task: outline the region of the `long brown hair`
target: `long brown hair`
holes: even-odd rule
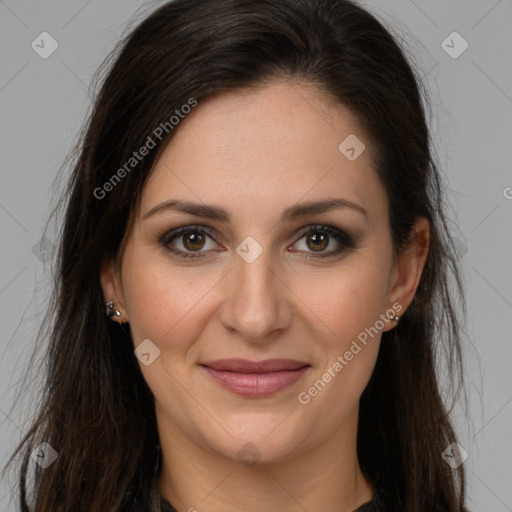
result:
[[[426,217],[430,223],[430,249],[416,295],[395,329],[384,333],[375,370],[361,398],[357,449],[362,471],[374,487],[385,490],[390,510],[414,512],[459,512],[465,509],[465,479],[463,465],[453,470],[440,455],[456,438],[438,384],[438,363],[443,361],[451,376],[455,396],[463,383],[459,312],[465,313],[464,290],[457,264],[457,257],[446,220],[444,192],[426,119],[427,98],[417,75],[400,46],[376,18],[350,0],[176,0],[161,7],[139,24],[113,53],[77,149],[70,178],[62,200],[65,213],[56,266],[55,286],[46,321],[48,337],[46,386],[33,424],[9,462],[20,456],[19,496],[21,511],[27,512],[31,502],[36,512],[74,511],[130,511],[135,505],[149,508],[149,489],[158,465],[158,437],[152,393],[144,381],[135,356],[129,330],[110,321],[105,315],[99,272],[103,258],[117,258],[133,211],[153,165],[175,130],[163,131],[157,146],[102,197],[99,191],[158,127],[192,99],[198,102],[214,93],[292,78],[316,84],[329,98],[348,107],[357,117],[376,150],[376,168],[388,194],[393,247],[398,250],[408,243],[415,218]],[[58,452],[58,458],[44,470],[33,464],[30,454],[44,440]]]

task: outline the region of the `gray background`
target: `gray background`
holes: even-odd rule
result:
[[[497,512],[512,511],[512,440],[512,381],[510,365],[512,358],[512,267],[512,221],[511,122],[512,108],[512,2],[508,0],[429,0],[371,0],[364,4],[384,19],[395,35],[405,42],[428,89],[435,112],[432,127],[452,209],[448,211],[455,232],[468,293],[467,337],[464,346],[471,418],[465,419],[460,405],[453,410],[460,440],[470,457],[464,462],[469,481],[470,511]],[[157,2],[78,0],[68,1],[0,0],[1,72],[0,76],[1,148],[0,226],[1,232],[0,296],[0,413],[2,466],[28,426],[27,418],[39,398],[33,393],[32,401],[12,407],[41,321],[50,282],[48,257],[55,237],[50,229],[42,252],[39,245],[52,202],[52,182],[75,140],[90,103],[88,88],[93,73],[122,34],[128,21],[163,3]],[[40,57],[30,45],[45,30],[58,42],[58,48],[47,60]],[[470,46],[457,58],[450,57],[441,44],[455,30]],[[14,483],[12,474],[0,482],[0,510],[15,511],[11,496]],[[452,53],[461,49],[462,40],[448,38]],[[31,378],[42,377],[37,366]]]

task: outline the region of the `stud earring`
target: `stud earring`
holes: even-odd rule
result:
[[[106,305],[106,314],[109,318],[113,318],[114,316],[119,317],[123,316],[121,312],[116,309],[113,301],[109,301]]]
[[[399,321],[400,317],[396,315],[393,315],[391,318],[391,320],[396,322],[397,324]]]

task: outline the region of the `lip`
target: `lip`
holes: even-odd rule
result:
[[[238,395],[250,397],[263,397],[276,393],[300,380],[310,367],[309,363],[288,359],[273,359],[262,361],[253,361],[242,359],[224,359],[200,364],[216,382],[226,389]]]

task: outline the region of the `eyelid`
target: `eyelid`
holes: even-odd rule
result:
[[[318,232],[323,233],[327,233],[330,237],[335,239],[342,246],[342,250],[334,250],[316,253],[313,251],[307,251],[307,257],[316,258],[326,258],[338,256],[347,250],[357,248],[357,246],[352,236],[351,236],[343,230],[339,228],[326,224],[312,224],[301,230],[296,236],[297,240],[294,244],[301,240],[306,235]]]
[[[353,238],[342,229],[326,224],[311,224],[297,231],[293,236],[296,240],[291,244],[294,245],[302,239],[306,235],[317,232],[326,233],[337,241],[343,247],[340,249],[316,253],[312,251],[306,251],[307,255],[306,258],[333,258],[340,255],[347,250],[353,248],[357,248]],[[169,246],[170,242],[176,239],[181,235],[187,232],[194,232],[203,234],[209,236],[216,244],[215,236],[211,233],[211,228],[200,225],[193,224],[176,228],[168,231],[158,238],[159,243],[163,245],[166,249],[175,254],[182,259],[199,259],[207,256],[202,256],[212,251],[183,251],[180,249],[171,249]],[[291,252],[305,252],[297,250]]]
[[[167,247],[169,243],[175,239],[179,238],[179,236],[190,231],[200,233],[208,236],[217,243],[214,236],[210,230],[210,229],[204,226],[196,225],[188,225],[179,227],[166,232],[162,236],[158,237],[158,242]],[[199,251],[196,253],[203,253],[208,251]],[[171,251],[174,252],[179,252],[177,251]]]

